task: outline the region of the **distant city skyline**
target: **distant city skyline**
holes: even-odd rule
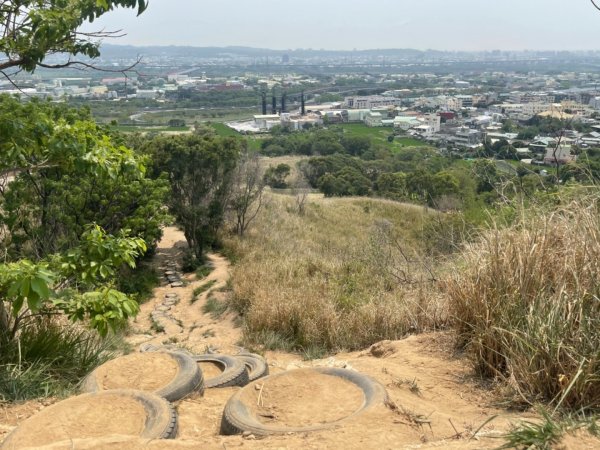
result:
[[[107,40],[106,43],[126,45],[171,45],[204,47],[215,46],[244,46],[282,50],[304,48],[336,50],[403,48],[467,51],[502,50],[600,50],[600,14],[588,0],[486,0],[422,0],[417,2],[404,0],[331,0],[327,2],[311,0],[295,3],[278,0],[229,0],[225,2],[198,0],[150,0],[148,10],[137,18],[133,10],[119,9],[108,13],[98,21],[85,26],[83,30],[124,30],[125,36]]]

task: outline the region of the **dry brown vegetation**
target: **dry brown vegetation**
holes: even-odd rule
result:
[[[294,197],[271,195],[267,205],[245,239],[231,239],[227,244],[238,259],[233,269],[233,306],[244,315],[246,338],[251,342],[263,344],[267,347],[293,348],[317,355],[325,350],[359,349],[383,339],[396,339],[408,333],[437,328],[444,325],[447,317],[445,305],[436,291],[429,272],[424,269],[417,251],[420,231],[433,214],[420,207],[387,201],[361,198],[327,199],[311,197],[304,214],[298,214]]]
[[[432,224],[444,224],[449,216],[411,205],[365,198],[325,199],[311,195],[304,214],[299,214],[293,197],[273,195],[246,239],[232,239],[226,244],[238,260],[233,269],[233,307],[243,315],[246,344],[305,351],[306,356],[320,356],[326,351],[361,349],[382,339],[397,339],[407,334],[452,326],[457,332],[459,346],[471,356],[477,373],[486,377],[503,380],[513,395],[511,400],[528,406],[541,402],[567,408],[597,410],[600,406],[600,259],[600,221],[597,196],[559,207],[520,208],[520,215],[508,226],[493,226],[443,262],[421,256],[430,250]],[[445,231],[436,231],[438,239]]]
[[[600,265],[600,221],[597,198],[587,198],[552,211],[522,211],[522,215],[512,226],[503,229],[496,227],[484,233],[478,242],[467,246],[455,275],[447,284],[452,316],[462,344],[473,357],[476,369],[482,374],[507,380],[520,400],[530,404],[536,401],[551,402],[572,408],[586,408],[597,409],[600,405]]]

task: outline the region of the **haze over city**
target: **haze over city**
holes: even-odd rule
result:
[[[138,18],[133,10],[119,9],[103,17],[86,29],[97,29],[99,24],[109,30],[122,29],[127,35],[110,42],[117,44],[142,45],[243,46],[278,49],[308,48],[346,50],[380,48],[403,48],[476,51],[497,49],[506,50],[589,50],[598,48],[600,15],[587,0],[508,0],[500,1],[458,0],[450,2],[439,0],[410,1],[406,0],[373,0],[367,3],[357,0],[331,1],[307,0],[299,4],[270,0],[257,1],[235,0],[219,2],[180,0],[151,0],[149,9]]]

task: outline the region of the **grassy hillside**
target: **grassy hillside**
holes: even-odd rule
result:
[[[394,129],[386,127],[369,127],[361,123],[356,123],[354,124],[344,124],[332,126],[331,128],[342,128],[345,136],[352,136],[369,137],[372,141],[374,143],[387,146],[393,150],[391,151],[397,151],[405,147],[430,147],[424,142],[409,136],[405,137],[399,137],[390,143],[387,138],[394,133]]]
[[[444,325],[446,318],[445,306],[431,288],[428,273],[423,271],[416,252],[420,230],[435,215],[419,207],[382,200],[349,198],[325,199],[312,195],[304,213],[299,215],[294,197],[270,195],[266,207],[244,239],[235,238],[227,242],[227,246],[238,257],[233,271],[234,307],[244,315],[246,337],[249,342],[273,347],[294,348],[311,354],[338,349],[358,349],[382,339],[396,339],[409,332],[431,329]]]

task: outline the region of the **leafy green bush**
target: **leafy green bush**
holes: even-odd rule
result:
[[[153,289],[160,284],[160,279],[155,269],[151,266],[147,264],[141,264],[134,269],[126,268],[122,269],[117,281],[117,288],[122,292],[133,297],[138,303],[142,304],[152,297]]]

